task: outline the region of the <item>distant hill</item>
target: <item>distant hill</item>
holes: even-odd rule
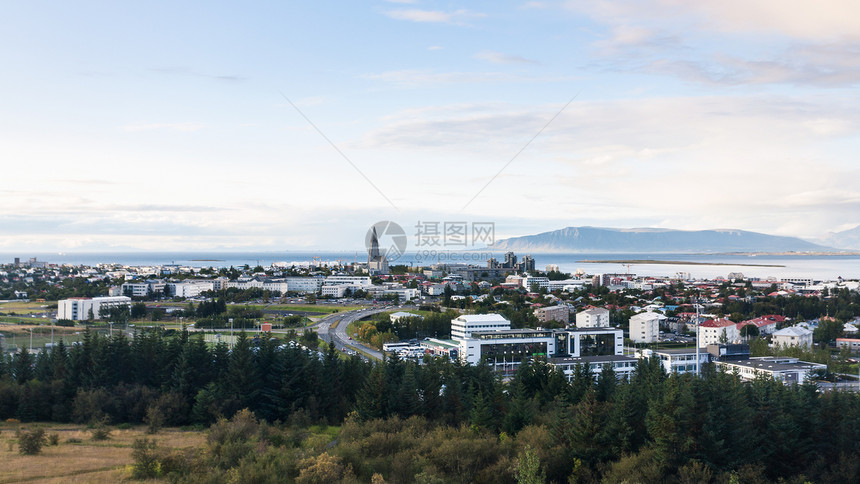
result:
[[[497,251],[566,252],[629,253],[680,253],[763,252],[827,252],[835,249],[793,237],[776,236],[741,230],[710,230],[688,231],[658,228],[638,228],[622,229],[584,226],[585,227],[571,227],[535,235],[515,237],[499,240],[487,249]]]
[[[820,241],[826,245],[842,249],[860,250],[860,225],[851,229],[835,233],[831,232]]]

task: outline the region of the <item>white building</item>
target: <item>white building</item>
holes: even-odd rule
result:
[[[576,326],[579,328],[609,327],[610,324],[609,319],[609,310],[604,308],[590,308],[576,314]]]
[[[551,359],[560,358],[623,355],[623,330],[615,328],[594,328],[592,329],[559,329],[553,330],[531,329],[515,329],[488,331],[473,331],[469,337],[459,340],[460,350],[460,358],[466,363],[475,365],[484,362],[498,369],[514,371],[522,361],[540,357]]]
[[[176,297],[191,298],[196,297],[203,292],[214,290],[215,286],[214,281],[203,281],[187,280],[183,282],[169,283],[167,285],[167,292]]]
[[[325,279],[321,277],[285,277],[284,280],[287,283],[289,292],[312,293],[317,293],[322,287]]]
[[[289,286],[288,282],[283,279],[264,279],[262,289],[273,293],[282,294],[280,295],[288,293]]]
[[[510,322],[502,316],[498,314],[482,314],[480,315],[462,315],[456,318],[451,321],[451,335],[452,339],[460,341],[470,337],[472,332],[477,331],[499,331],[511,329]]]
[[[337,298],[341,298],[345,296],[346,292],[350,289],[350,286],[345,284],[340,284],[338,285],[326,285],[322,286],[321,291],[321,295],[331,297]]]
[[[761,375],[765,375],[787,384],[804,384],[815,372],[827,369],[825,364],[807,362],[791,357],[755,357],[742,360],[724,360],[715,362],[717,368],[728,373],[736,373],[744,380],[752,380]]]
[[[610,366],[618,379],[630,379],[634,373],[638,359],[636,358],[620,355],[606,355],[602,356],[576,357],[563,357],[550,359],[550,363],[562,372],[566,377],[571,382],[577,366],[582,365],[587,365],[591,374],[595,379],[599,377],[604,367]]]
[[[648,311],[643,313],[637,314],[630,317],[630,339],[638,343],[649,343],[657,341],[659,337],[659,325],[661,318],[665,319],[664,315]]]
[[[336,275],[325,277],[324,285],[333,285],[344,284],[364,287],[368,287],[372,286],[371,278],[368,276],[358,276]]]
[[[94,320],[103,319],[101,313],[112,307],[125,306],[130,309],[131,305],[131,298],[124,296],[84,298],[71,298],[58,301],[58,319],[78,321],[88,320],[91,314]]]
[[[772,336],[772,345],[777,347],[780,346],[790,346],[811,347],[813,343],[813,331],[797,326],[792,326],[774,332]]]
[[[710,319],[705,321],[699,327],[699,339],[701,347],[705,347],[710,344],[718,344],[724,340],[729,343],[739,341],[740,335],[737,325],[733,322],[726,318],[716,320]]]
[[[547,289],[550,282],[547,277],[529,276],[525,276],[521,281],[522,285],[526,290],[530,291],[542,289]]]
[[[644,349],[637,349],[635,355],[639,358],[648,358],[655,357],[659,358],[661,364],[667,373],[694,373],[696,370],[696,349],[664,349],[660,350]],[[700,367],[710,361],[710,353],[704,348],[700,348],[699,355],[699,359]]]
[[[403,319],[417,318],[418,319],[424,319],[424,317],[418,314],[400,311],[393,313],[389,316],[391,323],[395,323]]]

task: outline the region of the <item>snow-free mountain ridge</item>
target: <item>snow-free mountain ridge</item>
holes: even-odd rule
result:
[[[571,227],[533,235],[508,238],[500,240],[487,248],[493,251],[591,253],[712,253],[735,252],[832,252],[836,249],[803,240],[795,237],[777,236],[743,230],[725,229],[687,231],[661,228],[608,228],[585,226],[581,227]]]

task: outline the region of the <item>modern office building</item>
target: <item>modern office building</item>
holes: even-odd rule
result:
[[[770,377],[785,384],[802,384],[812,377],[817,372],[826,370],[825,364],[807,362],[791,357],[756,357],[742,360],[722,360],[714,362],[718,368],[728,373],[736,373],[744,380],[752,380],[761,375]]]
[[[462,340],[470,337],[473,331],[498,331],[511,329],[510,322],[502,316],[498,314],[483,314],[479,315],[462,315],[456,318],[451,321],[451,335],[454,340]]]
[[[695,348],[691,349],[639,349],[635,351],[638,358],[646,358],[657,357],[664,369],[668,373],[695,373],[696,369],[696,359],[697,353]],[[708,352],[706,348],[701,348],[698,353],[700,366],[710,361],[712,355]]]
[[[131,304],[131,298],[124,296],[109,296],[107,297],[83,298],[84,297],[66,299],[58,301],[58,319],[65,320],[81,321],[91,319],[95,320],[104,319],[102,315],[108,309],[112,307],[127,306],[130,310]]]
[[[615,328],[589,328],[587,329],[559,329],[553,330],[531,329],[516,329],[472,332],[471,336],[460,340],[460,358],[466,363],[471,364],[486,363],[497,369],[508,371],[516,369],[523,361],[539,357],[548,358],[579,357],[623,355],[623,330]]]

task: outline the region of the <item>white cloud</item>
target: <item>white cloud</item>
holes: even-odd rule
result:
[[[144,124],[126,125],[121,128],[127,132],[149,131],[162,130],[168,130],[186,132],[191,132],[198,131],[204,128],[204,125],[200,123],[186,122],[181,123],[160,123]]]
[[[807,224],[797,235],[814,236],[824,232],[860,208],[860,190],[853,185],[852,152],[840,148],[845,144],[860,144],[860,109],[838,97],[811,99],[776,96],[715,96],[701,97],[575,101],[477,198],[471,211],[491,213],[504,198],[507,216],[548,217],[552,214],[588,212],[593,217],[617,218],[620,211],[628,218],[641,220],[672,219],[682,228],[711,228],[721,226],[790,233],[799,217]],[[500,104],[474,104],[405,112],[385,120],[385,125],[366,134],[361,146],[365,149],[413,153],[418,160],[458,159],[466,152],[469,173],[481,174],[469,181],[461,176],[455,196],[461,198],[460,207],[556,113],[559,106],[524,107]],[[424,176],[424,184],[442,183],[429,173]]]
[[[486,14],[471,11],[464,9],[460,9],[448,12],[417,9],[399,9],[395,10],[386,11],[385,15],[393,19],[410,21],[421,23],[436,23],[461,24],[469,20],[473,19],[486,17]]]
[[[822,40],[846,37],[853,38],[860,36],[860,3],[853,0],[703,0],[692,2],[685,0],[570,0],[565,5],[572,10],[585,12],[613,24],[630,24],[636,22],[655,22],[663,25],[672,24],[681,24],[692,30],[704,28],[713,31],[776,34],[798,39]]]
[[[482,51],[475,54],[474,58],[497,64],[536,64],[536,61],[519,56],[500,53],[492,51]]]

